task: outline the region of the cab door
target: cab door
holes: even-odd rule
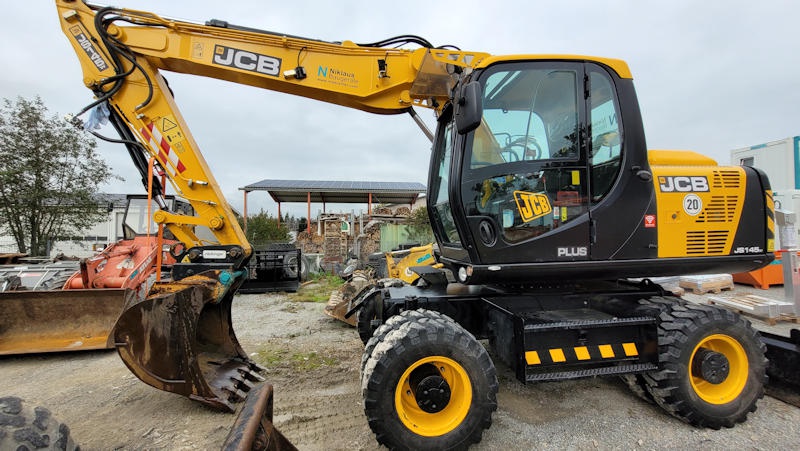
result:
[[[631,79],[621,79],[612,72],[596,64],[586,64],[588,121],[590,125],[587,144],[589,165],[591,234],[590,257],[594,261],[630,260],[656,257],[658,248],[656,207],[651,173],[647,159],[647,149],[635,94]]]
[[[584,91],[584,66],[578,62],[537,61],[501,64],[487,68],[478,78],[483,90],[483,115],[481,123],[476,129],[463,137],[463,156],[457,168],[459,194],[470,242],[467,247],[471,261],[478,264],[571,261],[589,259],[590,219],[589,215],[590,197],[586,145],[586,105]]]

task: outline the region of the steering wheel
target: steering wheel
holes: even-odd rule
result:
[[[523,136],[514,140],[501,150],[501,155],[513,155],[513,157],[505,160],[508,162],[519,161],[519,153],[517,149],[522,149],[522,159],[526,161],[531,160],[537,160],[541,158],[542,150],[534,136]]]

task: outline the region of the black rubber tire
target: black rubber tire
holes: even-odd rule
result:
[[[452,320],[435,318],[423,314],[423,318],[409,319],[388,333],[377,345],[365,365],[362,377],[362,391],[366,416],[378,442],[392,449],[433,449],[442,450],[465,449],[481,440],[483,431],[491,425],[493,412],[498,408],[496,399],[498,384],[495,368],[486,350],[472,335]],[[428,365],[431,358],[435,362],[434,371],[441,365],[449,365],[446,371],[439,374],[456,374],[458,378],[451,379],[452,396],[442,411],[425,416],[425,421],[415,421],[412,416],[417,407],[405,407],[402,400],[395,402],[396,391],[410,376],[404,379],[404,374],[414,366]],[[432,432],[424,429],[445,423],[441,432]],[[451,415],[450,406],[464,415]],[[414,424],[415,430],[406,424]]]
[[[378,327],[373,326],[372,322],[377,316],[377,303],[381,302],[380,292],[377,291],[370,294],[370,298],[365,301],[357,313],[357,320],[356,329],[363,344],[366,345]]]
[[[365,344],[365,348],[362,357],[360,369],[362,376],[367,362],[376,346],[385,338],[387,334],[399,328],[404,324],[410,321],[426,317],[438,320],[451,320],[439,312],[423,309],[405,311],[391,317],[378,327],[369,338]]]
[[[297,256],[295,252],[285,254],[284,261],[283,271],[286,279],[298,279],[298,272],[300,269],[298,265],[299,264]]]
[[[669,311],[673,305],[686,302],[677,297],[669,298],[654,297],[649,299],[643,299],[639,301],[639,305],[630,313],[634,316],[638,316],[659,317],[661,313]],[[619,377],[636,396],[650,404],[655,404],[655,401],[649,391],[647,382],[642,374],[626,374]],[[626,303],[622,311],[626,311],[628,308]]]
[[[68,427],[54,418],[49,410],[43,407],[30,407],[19,397],[2,397],[0,401],[0,449],[31,450],[35,449],[56,450],[80,450],[74,443]]]
[[[712,306],[677,303],[661,311],[659,330],[659,350],[660,370],[645,373],[643,377],[648,391],[656,403],[674,416],[692,425],[717,429],[731,427],[746,420],[748,413],[756,410],[756,402],[764,396],[767,361],[765,355],[765,346],[749,322],[731,311]],[[708,388],[696,388],[693,381],[705,384],[692,374],[692,356],[702,343],[731,342],[742,352],[738,359],[734,351],[730,351],[730,373],[719,383],[705,385],[712,388],[738,380],[744,382],[740,389],[734,389],[729,396],[720,397],[720,402],[709,402],[701,398],[702,393],[709,393]],[[741,369],[741,377],[732,380],[737,372],[737,367]]]
[[[642,374],[626,374],[619,377],[637,397],[651,404],[656,403],[647,388],[647,384]]]

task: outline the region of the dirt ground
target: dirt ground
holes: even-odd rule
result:
[[[794,449],[800,441],[800,409],[767,396],[747,422],[732,429],[717,431],[693,428],[665,414],[660,409],[636,398],[616,377],[522,386],[508,369],[499,364],[500,390],[493,426],[486,432],[476,450],[511,449]],[[234,303],[234,325],[242,346],[257,361],[269,368],[266,377],[275,387],[275,425],[301,450],[370,450],[379,448],[364,418],[359,387],[359,368],[362,346],[354,329],[322,314],[324,303],[298,302],[283,295],[238,295]],[[0,396],[17,395],[31,404],[46,406],[71,428],[74,439],[84,450],[193,449],[219,449],[236,415],[216,412],[185,398],[151,388],[130,374],[114,351],[104,351],[0,358]]]

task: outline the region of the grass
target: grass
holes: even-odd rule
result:
[[[290,295],[290,299],[300,302],[327,302],[332,292],[340,287],[344,284],[344,280],[335,275],[325,273],[321,274],[314,274],[309,277],[309,281],[305,283],[299,288],[297,292]]]
[[[304,353],[294,353],[290,354],[287,350],[281,349],[268,349],[264,348],[256,353],[253,358],[257,363],[270,369],[284,368],[288,368],[295,371],[313,371],[323,366],[332,366],[338,363],[337,359],[320,355],[315,351]]]
[[[296,353],[291,356],[291,362],[294,369],[299,370],[309,371],[317,369],[323,366],[330,366],[334,365],[338,362],[335,358],[322,356],[313,351],[309,353]]]

